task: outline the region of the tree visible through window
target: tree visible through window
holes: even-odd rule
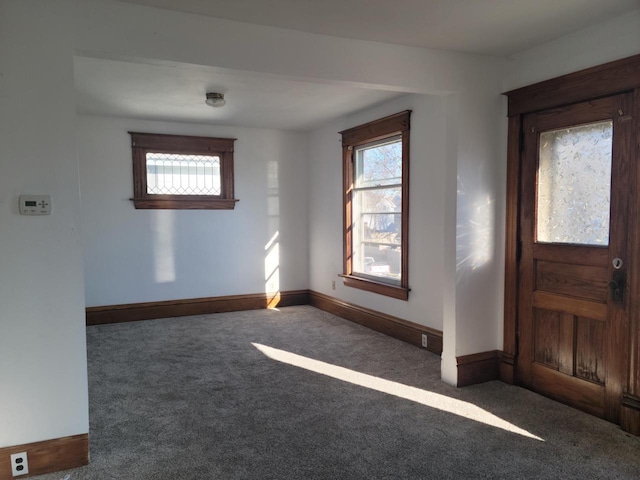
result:
[[[344,237],[344,276],[346,285],[402,299],[408,299],[408,244],[407,240],[408,198],[409,127],[410,111],[401,113],[341,132],[343,140],[344,170],[344,202],[345,214]]]

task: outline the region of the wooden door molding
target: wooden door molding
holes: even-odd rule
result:
[[[640,436],[640,297],[640,255],[634,255],[631,261],[630,270],[637,273],[631,276],[630,291],[631,299],[630,334],[628,367],[629,375],[627,388],[623,400],[623,406],[621,416],[621,425],[625,430]],[[640,158],[640,86],[634,91],[634,103],[633,115],[636,120],[634,134],[635,138],[634,153],[636,162],[635,183],[635,191],[639,191],[640,181],[640,168],[637,168],[637,163]],[[636,227],[632,233],[632,251],[637,251],[640,244],[640,228]],[[636,195],[635,202],[632,207],[632,214],[637,225],[640,215],[640,195]]]
[[[515,373],[515,358],[518,354],[517,327],[518,272],[519,250],[518,244],[519,230],[520,164],[521,115],[509,117],[508,132],[508,155],[507,172],[506,231],[505,254],[505,280],[503,348],[504,353],[501,357],[499,371],[501,380],[506,383],[512,384],[516,382]]]
[[[520,182],[522,163],[523,135],[523,118],[525,114],[551,109],[626,92],[634,92],[633,105],[624,106],[624,120],[629,122],[628,128],[635,141],[630,147],[632,151],[628,152],[632,159],[633,171],[629,172],[630,213],[632,220],[640,216],[640,195],[634,195],[640,185],[640,169],[634,168],[640,156],[640,54],[631,57],[595,67],[507,92],[509,117],[507,155],[505,281],[504,330],[503,351],[500,357],[500,379],[508,383],[521,383],[516,371],[519,354],[518,333],[518,293],[519,275],[518,268],[521,252],[519,207],[522,193]],[[640,255],[633,255],[640,245],[640,232],[636,221],[632,221],[635,227],[631,233],[631,247],[628,254],[630,278],[628,294],[630,314],[629,325],[625,326],[628,342],[620,346],[629,352],[622,360],[624,373],[619,385],[624,397],[620,422],[625,430],[640,434],[640,410],[630,399],[640,399]]]
[[[508,98],[508,116],[510,117],[593,99],[625,92],[632,91],[640,86],[640,54],[551,79],[504,93]]]

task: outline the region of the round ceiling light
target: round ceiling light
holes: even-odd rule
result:
[[[206,94],[206,104],[212,107],[216,108],[224,106],[226,102],[224,98],[224,94],[220,93],[208,92]]]

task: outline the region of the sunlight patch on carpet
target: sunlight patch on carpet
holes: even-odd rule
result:
[[[544,441],[543,439],[502,419],[491,413],[471,403],[449,397],[436,393],[409,386],[327,363],[257,343],[251,344],[269,358],[283,363],[301,368],[360,386],[408,400],[471,420],[540,441]]]

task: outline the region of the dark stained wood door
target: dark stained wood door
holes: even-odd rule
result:
[[[632,179],[631,156],[633,141],[631,116],[633,95],[624,94],[523,116],[522,143],[518,316],[519,352],[516,369],[520,384],[582,410],[617,423],[619,419],[621,398],[625,384],[628,347],[628,287],[630,279],[628,248]]]

